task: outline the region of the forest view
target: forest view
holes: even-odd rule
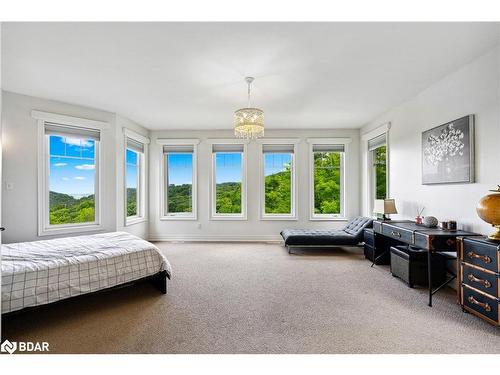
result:
[[[373,151],[374,153],[375,180],[376,199],[386,199],[386,146],[380,146]]]
[[[50,225],[63,224],[78,223],[95,222],[95,200],[94,195],[91,195],[79,198],[74,198],[73,196],[61,193],[50,191],[49,199],[50,205]]]
[[[314,152],[314,214],[340,214],[341,210],[341,153],[337,152]]]

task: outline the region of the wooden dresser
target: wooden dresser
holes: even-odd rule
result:
[[[500,253],[500,243],[488,240],[484,237],[460,237],[458,241],[459,283],[459,302],[464,310],[469,312],[495,325],[500,325],[499,313],[500,297],[499,283],[500,265],[499,259]]]

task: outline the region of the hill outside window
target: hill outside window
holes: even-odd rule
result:
[[[261,219],[266,220],[296,220],[296,200],[295,143],[291,140],[280,140],[267,140],[262,144],[261,163]]]
[[[211,199],[211,219],[216,220],[246,220],[247,216],[246,211],[246,143],[222,143],[218,144],[212,144],[212,168]]]
[[[146,220],[146,176],[147,150],[149,139],[127,129],[124,129],[125,137],[125,164],[124,183],[125,189],[124,193],[125,199],[125,225],[132,225]]]
[[[345,217],[345,163],[348,144],[350,139],[340,139],[309,139],[310,147],[310,187],[311,192],[310,199],[310,220],[343,220]]]
[[[162,152],[163,164],[161,180],[162,182],[162,212],[161,219],[166,220],[197,220],[197,186],[196,182],[197,176],[197,145],[200,140],[158,140],[162,145]]]
[[[38,235],[60,234],[96,230],[101,229],[100,191],[100,153],[101,129],[106,129],[107,123],[48,113],[33,111],[31,116],[38,120],[39,147],[38,170],[38,218],[39,224]]]

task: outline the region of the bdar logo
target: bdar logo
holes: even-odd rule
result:
[[[0,351],[3,352],[9,352],[7,353],[12,354],[16,351],[17,347],[17,343],[15,342],[10,342],[9,340],[5,340],[1,345],[0,347]]]

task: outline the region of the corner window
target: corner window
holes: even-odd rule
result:
[[[295,149],[294,144],[262,144],[262,184],[261,215],[262,219],[292,219],[296,217],[295,212]]]
[[[163,152],[163,213],[162,217],[168,219],[196,219],[196,159],[195,144],[187,144],[185,145],[163,145]]]
[[[344,215],[344,159],[345,145],[325,144],[312,144],[311,161],[311,186],[311,219],[329,219],[342,218]]]
[[[145,165],[146,163],[146,144],[134,138],[126,136],[125,161],[125,202],[126,226],[140,221],[144,221],[146,217],[145,213],[146,209],[146,177],[145,179],[146,171]]]
[[[213,219],[246,219],[246,187],[245,144],[214,144],[212,147],[212,195],[211,202]]]
[[[41,225],[39,235],[48,234],[55,230],[66,229],[70,231],[83,227],[91,228],[99,225],[99,156],[100,130],[74,127],[51,123],[44,123],[44,153],[43,168],[41,172],[42,184],[39,188],[41,200],[39,209]]]
[[[369,157],[371,166],[370,179],[371,203],[376,199],[383,199],[387,198],[387,148],[386,135],[385,133],[368,141]]]

